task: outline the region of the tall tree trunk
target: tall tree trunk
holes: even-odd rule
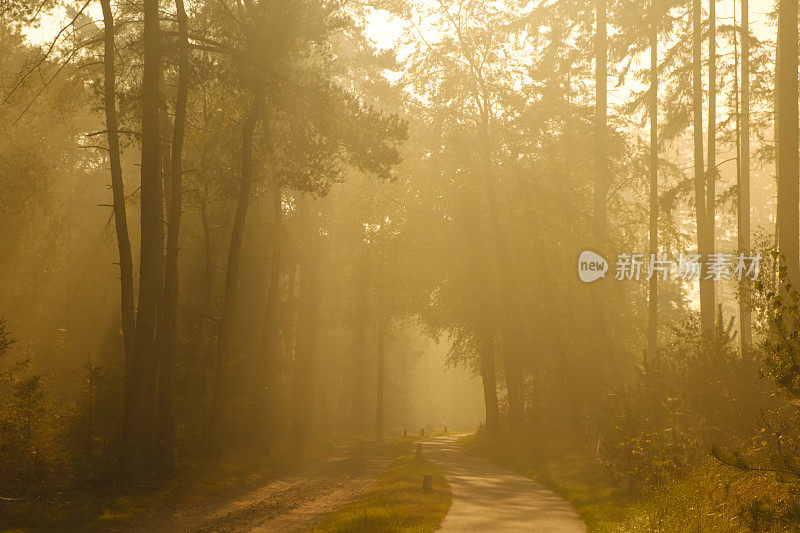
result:
[[[698,251],[705,260],[710,252],[710,246],[708,242],[709,233],[707,226],[706,187],[703,147],[704,143],[703,132],[702,100],[703,96],[702,75],[702,8],[700,0],[693,0],[692,7],[692,29],[693,33],[692,54],[693,59],[692,74],[693,134],[694,138],[694,180]],[[705,270],[701,273],[700,290],[701,324],[703,335],[708,343],[713,338],[715,331],[714,287],[712,282],[703,279],[705,275]]]
[[[595,67],[595,90],[596,94],[594,131],[596,144],[594,158],[595,172],[594,195],[594,229],[597,249],[604,256],[607,239],[607,197],[611,182],[608,157],[608,92],[607,87],[608,69],[607,10],[607,0],[596,0]],[[590,287],[591,302],[595,313],[594,326],[596,330],[594,337],[596,344],[592,364],[586,367],[592,376],[589,381],[593,388],[589,402],[594,405],[599,405],[607,368],[612,365],[610,344],[607,319],[607,307],[606,303],[608,299],[607,284],[600,283]]]
[[[116,103],[115,42],[115,30],[110,0],[101,0],[104,23],[104,103],[113,199],[113,205],[120,269],[120,298],[125,368],[125,391],[133,391],[132,379],[135,362],[135,308],[132,255],[127,223],[124,186],[121,162]]]
[[[367,380],[366,370],[367,336],[369,317],[369,308],[368,304],[371,279],[371,250],[362,243],[361,258],[359,269],[359,293],[357,298],[355,314],[356,323],[351,354],[352,365],[351,401],[351,430],[356,434],[362,434],[365,430],[365,407],[367,403],[365,396],[365,389],[364,384]]]
[[[658,17],[656,12],[658,0],[654,0],[652,5],[650,48],[650,80],[649,103],[650,138],[649,181],[649,249],[650,257],[655,258],[658,252],[658,112]],[[651,356],[656,354],[658,348],[657,343],[658,323],[657,319],[658,303],[658,276],[651,272],[649,283],[648,322],[648,352]]]
[[[174,472],[174,426],[173,403],[177,341],[178,273],[178,262],[182,198],[182,154],[184,141],[188,92],[189,63],[188,48],[188,22],[183,0],[175,0],[178,26],[178,82],[175,106],[171,153],[170,187],[166,255],[163,299],[160,307],[157,334],[157,342],[159,355],[158,428],[158,466],[160,476],[171,476]]]
[[[480,360],[480,367],[484,396],[486,430],[489,435],[498,435],[500,431],[500,417],[497,390],[497,373],[496,369],[495,338],[498,329],[495,309],[491,302],[492,298],[488,283],[489,275],[486,263],[488,248],[480,238],[481,230],[473,214],[477,209],[478,202],[463,183],[458,189],[458,205],[459,211],[457,215],[463,240],[466,244],[466,254],[465,261],[469,268],[472,279],[476,280],[475,295],[471,302],[472,307],[471,311],[480,325],[474,333],[476,349]]]
[[[740,162],[738,189],[737,218],[738,222],[738,243],[739,253],[749,256],[751,247],[750,238],[750,61],[749,0],[742,0],[741,7],[742,12],[741,33],[742,39],[741,62],[741,117],[740,146],[738,154]],[[744,279],[739,285],[739,303],[741,348],[743,353],[750,349],[752,342],[752,334],[750,300],[750,284]]]
[[[776,142],[777,146],[777,217],[779,250],[784,256],[790,281],[795,287],[800,279],[800,258],[798,254],[798,233],[799,229],[798,196],[798,30],[797,26],[798,4],[797,0],[780,0],[778,6],[778,38],[776,88],[778,92],[777,115],[781,118],[777,128]]]
[[[212,437],[214,441],[214,452],[220,454],[223,450],[223,423],[227,401],[227,368],[230,354],[237,297],[239,265],[247,212],[250,200],[250,192],[253,175],[253,143],[255,131],[258,122],[262,117],[265,107],[265,90],[262,84],[253,87],[250,109],[242,127],[241,163],[240,186],[228,253],[224,297],[219,325],[216,363],[213,392],[213,408],[211,416]]]
[[[268,447],[273,443],[277,417],[275,412],[278,402],[277,388],[278,384],[278,364],[279,346],[278,307],[280,299],[280,284],[283,224],[282,219],[282,188],[277,182],[273,188],[273,231],[272,252],[264,329],[264,338],[262,343],[264,358],[263,370],[265,374],[258,378],[263,384],[265,392],[264,419],[264,436]]]
[[[383,439],[384,423],[385,369],[385,350],[386,332],[385,315],[382,309],[378,313],[378,317],[376,347],[377,362],[376,377],[376,437],[379,441]],[[379,300],[378,305],[384,305]]]
[[[605,239],[607,220],[606,198],[610,187],[610,179],[608,165],[607,100],[607,80],[608,74],[607,57],[608,53],[607,32],[607,0],[596,0],[595,66],[596,103],[595,108],[595,140],[596,144],[594,202],[595,227],[601,241]]]
[[[207,413],[213,412],[213,382],[214,360],[213,341],[216,322],[212,303],[214,266],[212,260],[212,230],[208,210],[210,199],[208,178],[204,178],[203,183],[203,195],[200,201],[200,213],[203,232],[203,267],[204,281],[201,293],[201,310],[203,318],[200,341],[202,346],[202,393],[203,404]],[[203,441],[209,452],[213,442],[210,424],[206,424],[203,428]]]
[[[716,97],[717,85],[716,80],[717,76],[716,59],[716,0],[709,0],[709,57],[708,62],[709,66],[708,97],[709,102],[708,109],[708,145],[706,185],[706,215],[708,232],[711,245],[710,254],[715,250],[715,202],[716,180],[718,173],[716,166],[716,116],[717,108]]]
[[[500,433],[500,418],[497,394],[496,373],[495,355],[492,341],[488,339],[479,339],[478,346],[480,361],[480,367],[484,396],[486,430],[489,435],[496,435]]]
[[[706,228],[708,233],[706,237],[707,247],[706,254],[713,254],[715,250],[715,234],[716,214],[715,205],[716,183],[718,172],[716,165],[716,147],[717,81],[716,52],[716,0],[709,0],[709,57],[708,62],[709,66],[708,97],[708,146],[706,182]],[[716,317],[716,283],[712,280],[705,281],[710,287],[705,291],[713,297],[711,305],[715,311],[713,316]],[[716,326],[713,322],[707,326],[716,331]]]
[[[517,298],[518,294],[513,290],[514,269],[506,235],[503,231],[499,213],[494,170],[491,159],[490,136],[490,124],[487,112],[483,118],[484,125],[483,156],[486,174],[485,179],[486,202],[495,250],[495,263],[497,268],[500,288],[499,297],[495,303],[500,318],[499,328],[503,358],[503,364],[509,407],[509,420],[512,431],[519,432],[525,427],[525,407],[522,350],[524,341],[519,308]],[[489,108],[488,97],[484,102],[484,110]]]
[[[314,416],[313,407],[315,403],[316,381],[315,371],[316,363],[318,308],[318,285],[316,277],[316,258],[314,253],[315,235],[317,229],[313,200],[303,193],[297,200],[298,229],[300,242],[299,261],[300,280],[293,380],[292,404],[291,441],[299,447],[310,442],[313,436]]]
[[[479,111],[481,128],[478,140],[482,167],[484,174],[483,191],[495,248],[494,257],[499,279],[500,293],[494,304],[498,308],[499,326],[499,336],[501,343],[509,406],[510,423],[512,430],[521,430],[525,424],[525,410],[523,349],[528,337],[522,325],[522,318],[513,284],[516,277],[514,265],[505,233],[502,231],[496,191],[492,141],[492,93],[484,77],[482,64],[475,57],[471,44],[466,41],[458,25],[454,24],[460,50],[470,67],[470,74],[476,88],[473,96],[475,104]]]
[[[131,372],[131,378],[126,380],[125,403],[120,464],[120,473],[123,483],[134,483],[153,473],[155,406],[155,384],[152,379],[155,374],[155,333],[158,303],[163,291],[163,210],[162,187],[159,162],[160,150],[159,111],[160,45],[159,0],[143,0],[144,27],[142,36],[144,55],[142,84],[141,157],[141,247],[139,295],[135,335],[135,357],[126,372]]]
[[[778,148],[779,132],[781,128],[781,118],[779,112],[781,96],[781,84],[777,82],[781,77],[781,70],[780,55],[782,36],[781,32],[777,31],[775,63],[775,79],[773,95],[773,129],[775,156],[773,159],[774,168],[776,179],[776,187],[779,173],[780,162],[777,156]],[[779,250],[779,230],[780,226],[779,219],[777,215],[777,204],[776,207],[774,229],[774,240],[773,245],[776,250]],[[777,277],[773,276],[774,285],[773,289],[777,289]],[[775,266],[775,272],[777,275],[777,263]]]
[[[116,102],[115,45],[115,29],[110,0],[101,0],[105,30],[104,37],[104,102],[113,198],[113,207],[119,259],[120,275],[122,329],[126,368],[130,368],[134,356],[135,312],[132,255],[127,223],[124,186],[121,162]]]

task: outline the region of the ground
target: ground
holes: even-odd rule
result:
[[[13,531],[65,531],[202,532],[262,532],[279,533],[312,531],[316,533],[371,532],[427,532],[439,529],[444,532],[499,531],[584,532],[586,528],[570,505],[554,493],[528,478],[468,452],[459,443],[461,436],[440,435],[421,439],[419,452],[411,439],[390,439],[380,442],[359,441],[332,448],[325,457],[307,461],[284,474],[271,477],[234,477],[207,486],[197,485],[184,492],[164,489],[132,498],[117,498],[104,508],[96,506],[83,519],[43,521],[43,517]],[[427,473],[433,476],[433,490],[423,491],[422,480]],[[15,526],[24,524],[18,515]]]

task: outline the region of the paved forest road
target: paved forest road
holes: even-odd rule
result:
[[[512,471],[480,458],[469,454],[457,443],[459,436],[444,436],[423,441],[423,455],[443,470],[452,490],[452,506],[439,531],[448,532],[524,532],[563,533],[586,532],[585,526],[571,506],[557,495],[531,480]]]

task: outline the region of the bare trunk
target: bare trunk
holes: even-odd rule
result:
[[[596,170],[594,193],[594,209],[596,230],[601,240],[605,239],[607,219],[606,204],[610,181],[608,165],[607,102],[607,79],[608,75],[607,58],[607,0],[596,0],[595,70],[596,100],[595,112]]]
[[[596,0],[595,69],[595,87],[596,95],[594,128],[596,145],[594,159],[595,168],[594,199],[594,230],[597,241],[596,245],[601,255],[605,255],[607,239],[607,197],[611,182],[608,157],[608,92],[607,87],[608,67],[607,10],[607,0]],[[596,401],[601,396],[607,367],[611,366],[611,353],[607,319],[607,284],[598,284],[590,288],[592,306],[595,310],[594,319],[596,346],[592,362],[587,368],[591,375],[588,381],[593,388],[590,401],[596,405]]]
[[[385,345],[386,327],[384,313],[380,310],[378,314],[377,347],[376,353],[377,357],[377,367],[376,374],[377,378],[376,385],[376,437],[379,441],[383,439],[384,423],[384,405],[385,383],[384,375],[385,369]]]
[[[182,204],[182,157],[185,129],[189,70],[187,17],[183,0],[175,0],[176,6],[179,38],[178,63],[178,81],[171,152],[170,188],[164,288],[164,294],[159,313],[157,340],[159,354],[158,429],[158,466],[160,476],[171,476],[174,472],[174,427],[173,404],[177,342],[178,270],[179,241]]]
[[[158,303],[163,291],[163,213],[162,186],[159,161],[160,149],[159,114],[160,45],[159,0],[143,0],[144,20],[143,40],[144,58],[142,85],[141,184],[141,249],[139,295],[135,335],[135,357],[126,372],[131,372],[131,378],[126,381],[125,404],[120,464],[120,472],[123,483],[133,484],[153,474],[154,459],[155,384],[152,378],[155,374],[155,333]]]
[[[716,0],[709,0],[709,65],[708,98],[709,102],[708,111],[708,147],[706,185],[706,215],[708,235],[710,246],[709,253],[714,253],[715,247],[715,202],[716,180],[718,173],[716,166],[716,113],[717,109],[716,96],[717,86],[716,79],[717,75],[716,60]]]
[[[487,339],[480,339],[478,345],[480,360],[480,366],[484,396],[486,427],[487,434],[496,435],[500,433],[500,419],[497,394],[495,354],[493,348],[493,343]]]
[[[716,218],[715,205],[716,183],[718,172],[716,165],[716,119],[717,105],[716,101],[717,85],[716,80],[717,76],[716,59],[716,0],[709,0],[709,57],[708,62],[709,66],[708,97],[709,104],[708,109],[708,148],[706,182],[706,226],[707,234],[705,239],[707,244],[706,254],[713,254],[715,250],[715,228]],[[710,304],[712,309],[716,309],[716,283],[712,280],[702,280],[709,286],[705,288],[705,294],[714,299]],[[704,329],[716,331],[716,326],[713,320],[712,322],[704,325]],[[715,311],[713,317],[717,316]]]
[[[694,144],[694,175],[698,252],[705,260],[710,252],[710,246],[708,242],[706,195],[706,185],[703,148],[703,130],[702,101],[703,97],[702,76],[702,33],[701,0],[693,0],[692,17],[693,44],[692,49],[693,60],[692,77],[693,130]],[[707,342],[713,339],[715,315],[714,302],[714,290],[713,283],[705,279],[705,270],[701,273],[700,288],[701,325],[704,337]]]
[[[650,137],[649,184],[649,252],[651,257],[655,257],[658,252],[658,19],[655,12],[656,2],[650,5],[653,12],[651,19],[650,55],[650,86],[649,103]],[[658,347],[657,343],[658,325],[657,317],[658,311],[658,276],[652,273],[649,282],[648,321],[648,353],[652,355],[656,354]]]
[[[465,262],[470,270],[470,276],[475,282],[474,295],[470,302],[472,307],[470,311],[480,325],[473,333],[480,360],[480,368],[483,388],[487,433],[494,435],[500,434],[500,417],[497,390],[496,351],[497,317],[488,282],[490,276],[487,268],[488,248],[480,237],[482,232],[473,214],[477,211],[479,202],[474,192],[469,190],[466,184],[461,184],[458,188],[458,210],[457,217],[461,225],[462,238],[467,244],[465,250]]]
[[[263,385],[265,392],[263,409],[265,409],[264,424],[264,436],[268,445],[274,442],[274,435],[277,418],[274,413],[278,402],[277,392],[278,382],[278,361],[279,349],[278,306],[280,299],[280,276],[282,265],[281,259],[282,251],[282,193],[280,184],[276,184],[273,190],[273,235],[268,294],[264,328],[264,339],[262,343],[264,361],[262,366],[264,375],[257,378]]]
[[[127,223],[124,186],[121,162],[116,103],[116,78],[114,57],[115,51],[115,30],[110,0],[101,0],[105,30],[104,39],[104,102],[113,198],[113,207],[119,258],[120,275],[122,327],[126,369],[130,367],[134,356],[135,312],[132,255]]]
[[[795,287],[800,279],[800,258],[798,254],[798,83],[798,42],[797,27],[798,5],[797,0],[780,0],[778,7],[779,20],[778,25],[779,42],[777,54],[777,63],[779,71],[776,77],[778,94],[777,103],[777,114],[780,118],[776,136],[777,150],[777,217],[779,250],[785,257],[789,279]]]
[[[512,431],[519,431],[524,427],[525,419],[523,370],[522,359],[522,346],[524,342],[517,302],[517,295],[512,287],[513,267],[506,235],[502,232],[495,181],[496,178],[491,160],[489,121],[488,117],[484,117],[485,138],[484,143],[485,185],[489,222],[495,247],[495,262],[498,273],[501,299],[495,304],[501,317],[499,328],[509,408],[509,418]],[[488,102],[483,106],[488,109]]]
[[[208,212],[209,196],[209,186],[207,178],[203,185],[203,195],[200,205],[200,213],[203,230],[204,276],[205,281],[202,291],[201,306],[203,319],[201,332],[203,376],[203,398],[206,412],[211,412],[213,408],[212,404],[213,378],[213,343],[215,323],[214,311],[212,305],[213,283],[213,276],[211,228]],[[210,446],[212,442],[210,434],[210,426],[208,423],[205,428],[205,443]]]
[[[315,234],[317,230],[313,203],[312,199],[302,194],[297,201],[297,212],[299,229],[300,249],[299,263],[300,279],[293,380],[291,436],[292,443],[300,446],[309,443],[313,437],[314,415],[313,410],[316,386],[316,347],[318,312],[318,292],[314,248]]]
[[[356,324],[352,352],[352,376],[353,380],[351,384],[351,429],[356,434],[362,434],[365,430],[365,411],[366,401],[364,384],[367,378],[366,373],[367,334],[369,319],[368,301],[369,297],[369,289],[371,281],[371,251],[362,243],[362,256],[359,275],[359,293],[356,308]]]
[[[506,387],[508,396],[510,429],[514,434],[518,434],[524,428],[524,395],[522,373],[521,365],[516,350],[509,349],[509,343],[504,343],[503,364],[504,362],[504,374],[506,381]]]
[[[219,325],[216,363],[213,392],[213,405],[211,416],[212,437],[215,442],[214,450],[216,454],[222,452],[223,438],[223,422],[227,400],[227,367],[230,354],[237,296],[239,265],[247,212],[249,206],[253,169],[253,140],[256,127],[263,113],[265,105],[265,92],[263,86],[253,87],[252,99],[249,112],[243,126],[240,186],[228,253],[224,298]]]
[[[741,123],[739,156],[740,166],[738,185],[738,246],[740,254],[749,255],[751,246],[750,237],[750,60],[749,56],[750,48],[749,25],[749,0],[742,0],[741,8],[742,14],[741,88]],[[746,280],[739,284],[740,298],[739,302],[740,322],[740,336],[742,352],[746,352],[752,344],[752,333],[750,299],[750,285]]]

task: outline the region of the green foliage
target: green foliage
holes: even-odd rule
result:
[[[3,466],[4,475],[0,477],[0,496],[14,500],[51,498],[62,490],[73,490],[87,486],[94,488],[108,487],[111,483],[113,448],[118,422],[115,414],[118,410],[119,387],[103,373],[101,367],[85,364],[86,373],[81,378],[85,395],[77,404],[58,402],[48,386],[44,373],[36,369],[31,358],[26,358],[0,369],[0,462]],[[10,332],[6,331],[4,321],[0,321],[0,356],[5,355],[13,342]]]
[[[789,278],[785,263],[778,266],[778,285],[774,290],[765,286],[760,280],[755,285],[756,291],[762,295],[766,302],[762,312],[766,320],[765,335],[762,345],[764,353],[765,374],[778,384],[785,392],[796,398],[800,398],[800,308],[798,304],[800,294]],[[778,258],[777,252],[773,252],[773,260]]]
[[[6,328],[6,319],[0,319],[0,357],[4,356],[15,341],[11,333]]]
[[[0,372],[0,458],[5,474],[0,480],[0,491],[12,497],[20,497],[39,492],[40,497],[45,488],[52,489],[50,477],[57,465],[56,435],[59,427],[53,424],[57,419],[51,417],[51,405],[44,389],[41,375],[32,369],[30,359],[26,359]]]
[[[761,352],[763,367],[761,373],[777,385],[774,402],[762,409],[759,424],[742,443],[730,450],[716,445],[711,451],[716,460],[747,475],[755,474],[772,479],[785,491],[792,493],[791,498],[775,498],[769,495],[760,496],[742,505],[739,513],[752,531],[777,531],[790,530],[800,517],[797,501],[798,482],[800,478],[800,412],[797,401],[800,396],[800,368],[798,364],[800,331],[800,312],[798,308],[798,293],[788,276],[784,260],[778,252],[773,251],[769,253],[778,274],[771,283],[760,280],[755,282],[755,297],[761,325]]]
[[[663,404],[655,407],[655,411],[639,405],[634,413],[631,400],[623,392],[616,400],[624,406],[616,417],[614,426],[605,430],[600,442],[599,454],[612,480],[632,492],[651,491],[666,482],[682,477],[690,469],[692,462],[698,453],[698,444],[680,431],[677,423],[681,413],[680,404],[677,398],[671,397],[663,399]]]
[[[607,411],[616,415],[604,420],[600,449],[600,454],[613,477],[633,491],[652,491],[670,481],[683,478],[712,446],[747,438],[756,426],[761,408],[772,403],[769,398],[770,387],[758,378],[758,362],[753,354],[739,354],[732,320],[725,322],[719,311],[716,338],[710,345],[703,341],[696,320],[688,321],[674,330],[669,344],[653,356],[643,355],[637,369],[637,381],[632,387],[623,388],[610,395]]]

